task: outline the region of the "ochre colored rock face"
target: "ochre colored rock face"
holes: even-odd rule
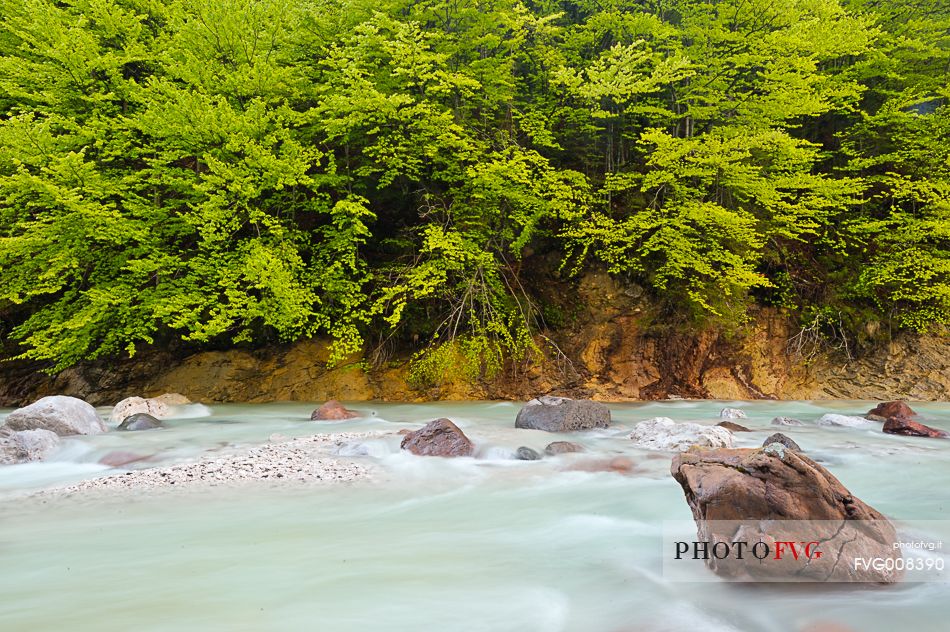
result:
[[[444,418],[440,418],[429,423],[422,428],[405,436],[401,443],[401,448],[421,456],[438,456],[447,457],[470,456],[474,453],[474,445],[462,431],[451,421]]]
[[[893,571],[863,569],[853,563],[856,558],[875,558],[896,559],[902,554],[894,549],[897,533],[884,516],[854,496],[828,471],[804,455],[776,444],[759,449],[691,449],[672,458],[672,476],[680,483],[693,514],[700,541],[731,543],[737,540],[775,539],[777,521],[782,521],[782,539],[821,542],[821,549],[830,553],[805,565],[787,555],[784,560],[758,564],[731,558],[707,560],[707,564],[715,573],[728,578],[763,580],[786,580],[894,582],[901,575]]]

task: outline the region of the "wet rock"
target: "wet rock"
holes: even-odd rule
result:
[[[117,429],[123,431],[138,431],[155,429],[163,427],[162,422],[157,418],[151,415],[144,413],[136,413],[124,419]]]
[[[0,464],[12,464],[45,460],[51,454],[59,448],[59,436],[49,430],[41,429],[18,431],[13,431],[5,427],[0,427]]]
[[[681,485],[697,526],[697,540],[711,543],[742,541],[781,541],[818,542],[822,557],[813,557],[805,564],[788,554],[781,560],[770,559],[768,564],[738,560],[734,555],[716,560],[712,555],[706,564],[718,575],[733,579],[842,582],[859,581],[890,583],[900,579],[901,572],[867,569],[854,563],[855,558],[898,559],[902,554],[893,547],[898,540],[893,525],[881,514],[854,496],[827,470],[803,454],[774,443],[760,449],[713,449],[693,448],[674,457],[671,466],[672,477]]]
[[[30,405],[16,410],[9,414],[6,420],[6,426],[15,431],[41,429],[48,430],[60,436],[83,434],[98,434],[106,431],[106,427],[92,406],[84,401],[76,398],[64,396],[47,396]]]
[[[715,425],[724,428],[733,432],[752,432],[749,428],[737,423],[729,421],[722,421]]]
[[[762,445],[764,447],[773,443],[777,443],[796,451],[801,452],[800,446],[792,439],[781,433],[774,433],[765,440]]]
[[[916,416],[916,412],[904,401],[889,401],[887,402],[882,402],[877,405],[867,413],[866,417],[871,420],[878,421],[885,421],[892,417],[912,418]]]
[[[636,424],[630,437],[637,446],[648,449],[674,451],[684,450],[693,445],[697,445],[709,447],[731,447],[734,441],[732,433],[727,429],[717,426],[707,426],[691,423],[676,423],[671,419],[663,417],[658,417]]]
[[[410,430],[406,428],[402,428],[394,434],[401,435],[407,435],[412,433],[413,431]]]
[[[188,397],[178,393],[166,393],[149,399],[165,404],[165,405],[170,407],[187,405],[193,403]]]
[[[405,436],[401,443],[401,448],[421,456],[440,456],[447,457],[470,456],[474,453],[474,445],[462,431],[451,421],[444,418],[440,418],[429,423],[424,427]]]
[[[824,414],[818,419],[816,423],[821,426],[836,426],[845,427],[868,428],[873,427],[873,422],[864,417],[852,416],[837,414]]]
[[[146,460],[151,457],[127,451],[112,451],[103,456],[98,463],[112,467],[121,467],[133,463]]]
[[[146,414],[156,418],[165,418],[170,416],[171,412],[168,404],[163,401],[156,399],[147,399],[140,397],[130,397],[121,401],[113,408],[110,419],[113,423],[121,422],[129,417],[138,414]]]
[[[746,414],[743,410],[734,408],[726,407],[721,410],[719,417],[723,419],[743,419],[748,418]]]
[[[336,400],[329,400],[317,409],[313,411],[310,418],[315,421],[334,421],[352,419],[362,417],[359,413],[345,408],[341,403]]]
[[[794,418],[779,416],[781,417],[776,417],[771,420],[771,424],[779,426],[805,426],[804,422]]]
[[[548,444],[544,449],[545,454],[551,456],[559,454],[583,452],[585,451],[584,447],[576,443],[564,441],[557,441]]]
[[[529,447],[522,446],[517,449],[516,454],[516,459],[521,460],[532,461],[541,459],[541,455],[535,450]]]
[[[564,432],[609,427],[611,420],[610,410],[604,405],[590,400],[575,400],[567,398],[545,396],[528,402],[519,412],[515,424],[515,428],[544,430],[550,432]]]
[[[948,438],[950,435],[945,431],[927,426],[923,424],[904,417],[889,417],[883,427],[883,433],[907,436],[912,436],[936,438]]]

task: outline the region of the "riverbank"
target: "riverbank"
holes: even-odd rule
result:
[[[743,332],[724,332],[712,328],[694,332],[651,326],[644,315],[650,307],[626,296],[609,276],[592,274],[580,281],[577,302],[586,310],[568,325],[537,338],[540,353],[528,362],[508,366],[492,379],[474,380],[448,367],[437,384],[420,384],[410,379],[408,353],[376,364],[357,354],[335,367],[328,367],[329,341],[313,340],[261,348],[200,351],[140,350],[135,357],[81,363],[52,377],[41,372],[37,365],[13,362],[0,364],[0,406],[18,407],[50,394],[71,395],[97,405],[111,405],[131,395],[152,396],[167,392],[182,393],[197,402],[261,403],[279,401],[448,401],[493,400],[525,401],[544,393],[612,402],[675,399],[757,400],[896,399],[939,401],[950,399],[950,336],[904,334],[856,341],[845,351],[806,336],[778,310],[762,310]]]

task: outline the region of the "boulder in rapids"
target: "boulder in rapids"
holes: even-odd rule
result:
[[[310,419],[316,421],[335,421],[352,419],[362,417],[359,413],[346,408],[341,403],[336,400],[329,400],[318,408],[312,412]]]
[[[896,416],[887,419],[883,426],[883,432],[889,434],[936,438],[948,438],[950,435],[945,431],[927,426],[921,423],[912,420],[906,417]]]
[[[773,443],[778,443],[792,450],[800,452],[802,451],[799,445],[793,440],[787,436],[781,433],[774,433],[763,442],[762,447],[765,447]]]
[[[112,422],[117,423],[137,414],[146,414],[154,418],[165,418],[171,415],[170,407],[165,401],[158,399],[148,399],[136,396],[124,399],[115,405],[111,414],[110,418]]]
[[[584,447],[576,443],[565,441],[556,441],[548,444],[544,449],[545,454],[551,456],[559,454],[583,452],[585,451]]]
[[[41,429],[48,430],[60,436],[98,434],[106,431],[106,426],[99,417],[94,407],[82,400],[66,396],[47,396],[25,407],[17,409],[8,415],[5,425],[14,431]]]
[[[589,400],[577,400],[558,397],[544,396],[527,403],[518,413],[515,424],[516,428],[541,430],[551,432],[565,432],[598,428],[607,428],[611,421],[610,410],[603,404]]]
[[[836,426],[845,427],[868,428],[874,427],[871,421],[864,417],[828,413],[821,416],[816,423],[820,426]]]
[[[890,401],[886,402],[881,402],[867,413],[866,417],[871,420],[878,421],[885,421],[892,417],[912,418],[916,416],[916,412],[904,401]]]
[[[123,431],[138,431],[162,428],[162,422],[157,418],[151,415],[144,413],[139,413],[128,416],[124,419],[117,429]]]
[[[903,573],[894,569],[893,561],[902,556],[895,546],[898,541],[894,527],[883,515],[854,496],[827,470],[803,454],[773,443],[760,449],[711,449],[693,448],[674,457],[671,467],[672,476],[681,485],[697,526],[697,540],[710,543],[767,542],[774,553],[778,542],[814,542],[820,555],[797,559],[787,551],[780,561],[771,556],[761,560],[746,555],[742,560],[730,554],[720,559],[710,556],[706,563],[711,570],[724,578],[757,581],[896,582]],[[880,569],[867,568],[856,559],[891,559],[891,564],[883,563]]]
[[[720,412],[719,417],[723,419],[740,419],[748,418],[746,414],[743,410],[729,407],[724,407]]]
[[[16,431],[0,426],[0,464],[13,464],[45,460],[51,453],[55,452],[59,445],[59,436],[53,432],[43,429]]]
[[[468,437],[449,419],[441,418],[428,423],[422,428],[406,435],[401,442],[401,448],[421,456],[437,456],[448,457],[471,456],[474,452],[474,445]]]
[[[771,420],[771,425],[786,426],[805,426],[804,422],[794,418],[786,417],[776,417]]]
[[[697,445],[709,447],[732,447],[734,440],[732,433],[725,428],[718,426],[708,426],[692,423],[676,423],[671,419],[663,417],[657,417],[638,423],[634,428],[630,437],[638,447],[655,450],[679,451],[684,450],[693,445]]]
[[[522,446],[517,449],[515,457],[518,460],[532,461],[541,459],[541,455],[535,450],[526,446]]]

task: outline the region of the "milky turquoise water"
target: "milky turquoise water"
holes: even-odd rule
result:
[[[364,419],[318,426],[308,420],[312,404],[192,406],[164,430],[68,439],[53,461],[0,468],[0,630],[138,630],[448,630],[575,631],[690,630],[798,631],[817,621],[844,623],[856,630],[946,630],[950,625],[950,584],[938,582],[851,589],[672,581],[662,572],[664,522],[692,519],[681,490],[669,474],[670,454],[633,449],[627,436],[634,423],[657,415],[714,425],[722,405],[740,405],[750,417],[739,421],[756,432],[736,434],[738,446],[754,446],[777,429],[791,436],[858,496],[911,531],[950,541],[950,495],[950,441],[884,436],[876,424],[869,429],[769,426],[769,419],[780,414],[812,422],[824,412],[864,413],[872,406],[867,402],[671,402],[611,405],[615,424],[609,430],[561,435],[513,429],[517,404],[484,402],[417,405],[351,404],[368,415]],[[266,442],[271,435],[304,436],[318,431],[349,432],[411,428],[443,415],[453,419],[477,444],[476,459],[419,458],[398,450],[398,435],[349,443],[342,449],[378,472],[372,481],[346,484],[208,490],[188,493],[143,493],[115,498],[27,499],[21,492],[117,472],[96,463],[106,453],[118,450],[153,456],[145,465],[184,462],[205,454]],[[589,452],[530,463],[507,458],[520,444],[538,449],[559,438],[583,443]],[[632,475],[571,470],[588,462],[623,455],[636,463]],[[927,423],[950,430],[950,404],[914,404]]]

